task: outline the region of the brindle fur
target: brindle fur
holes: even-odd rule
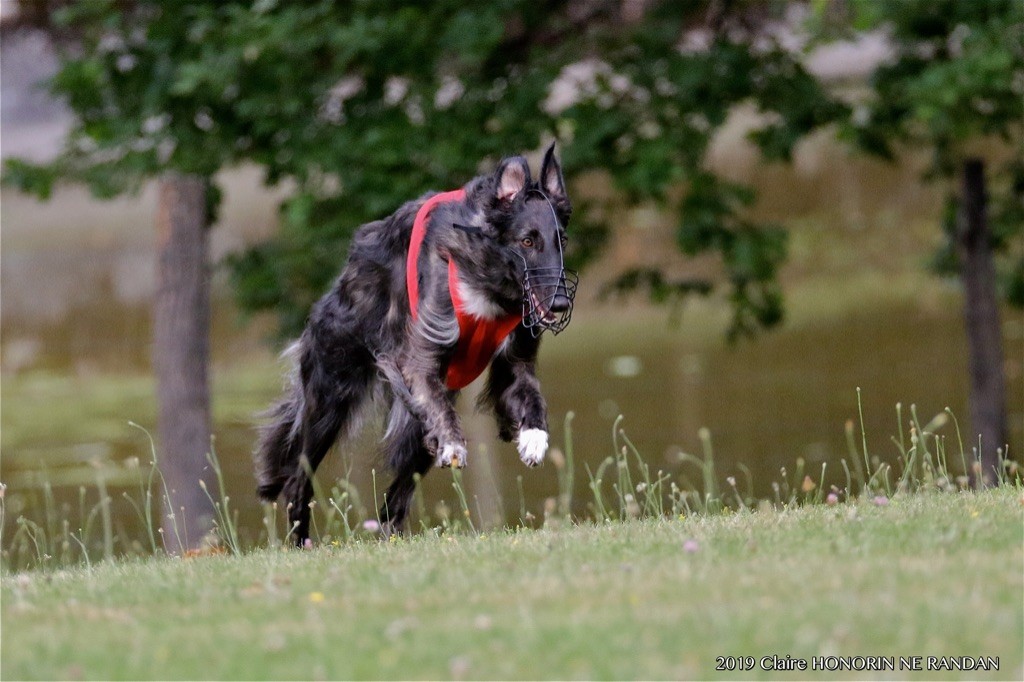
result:
[[[309,536],[309,504],[313,492],[310,477],[339,437],[352,429],[361,407],[374,393],[390,407],[383,443],[386,460],[394,475],[380,513],[386,532],[401,532],[418,475],[423,475],[433,466],[466,465],[466,443],[454,405],[458,393],[447,388],[444,375],[460,334],[449,290],[447,260],[453,257],[478,306],[509,314],[522,314],[524,267],[561,265],[558,244],[572,211],[553,144],[544,157],[539,182],[533,182],[524,157],[504,159],[494,174],[477,177],[465,185],[466,201],[438,205],[432,213],[418,260],[419,300],[417,320],[412,319],[406,287],[406,261],[414,217],[429,194],[403,205],[392,216],[361,226],[351,244],[347,264],[331,290],[313,306],[303,334],[287,353],[295,357],[297,368],[285,397],[268,411],[269,422],[263,426],[255,458],[259,495],[269,502],[284,493],[294,541],[301,545]],[[494,412],[502,440],[511,441],[530,428],[547,432],[547,408],[534,370],[539,341],[520,324],[494,356],[479,405]],[[539,189],[551,199],[557,219],[542,194],[529,189]],[[479,228],[479,232],[453,228],[455,224]]]

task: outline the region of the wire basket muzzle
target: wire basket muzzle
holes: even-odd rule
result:
[[[578,272],[560,267],[525,268],[523,310],[523,324],[536,337],[545,331],[550,331],[556,335],[567,327],[570,322],[578,283]]]

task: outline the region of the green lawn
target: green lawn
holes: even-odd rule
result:
[[[260,550],[247,555],[117,562],[85,569],[5,575],[2,581],[2,677],[120,679],[178,678],[644,678],[795,677],[795,672],[717,672],[716,656],[788,656],[810,660],[814,656],[998,656],[999,672],[844,673],[837,676],[925,678],[1020,679],[1024,676],[1024,499],[1018,487],[975,494],[922,494],[896,498],[884,505],[866,502],[671,520],[653,520],[479,535],[420,536],[387,544],[371,540],[307,550]],[[805,677],[834,677],[838,674],[807,671]]]

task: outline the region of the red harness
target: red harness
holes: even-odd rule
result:
[[[449,289],[460,332],[457,345],[447,371],[446,384],[452,390],[463,389],[483,372],[501,344],[522,320],[522,315],[512,315],[495,319],[484,319],[468,313],[458,291],[458,275],[454,258],[449,258],[448,277]],[[417,263],[421,245],[426,233],[428,218],[434,207],[441,203],[460,201],[465,198],[465,190],[461,189],[435,195],[426,201],[415,216],[407,260],[407,288],[411,313],[414,321],[418,316],[418,286]]]

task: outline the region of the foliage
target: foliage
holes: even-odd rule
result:
[[[993,136],[1019,146],[1024,108],[1024,6],[1014,0],[850,2],[841,29],[888,31],[896,56],[873,72],[870,100],[848,110],[803,69],[800,53],[780,46],[786,4],[656,1],[632,16],[624,3],[508,0],[485,4],[454,0],[427,3],[318,1],[302,3],[193,0],[169,12],[165,3],[100,1],[71,4],[57,15],[64,32],[76,37],[50,87],[68,102],[78,118],[60,158],[43,167],[15,160],[6,163],[4,180],[46,197],[57,178],[85,182],[100,197],[136,190],[145,180],[170,169],[212,176],[220,169],[244,162],[263,167],[267,184],[294,187],[281,206],[278,235],[228,259],[238,300],[245,311],[275,310],[284,334],[300,328],[309,305],[331,284],[354,229],[428,190],[453,188],[508,154],[537,148],[546,137],[560,140],[570,181],[596,169],[606,172],[627,205],[653,201],[678,216],[677,241],[683,255],[719,254],[735,313],[730,335],[748,334],[783,318],[777,273],[787,251],[784,231],[748,221],[746,208],[756,199],[750,188],[723,181],[706,166],[709,143],[735,105],[749,105],[762,114],[751,138],[768,159],[787,160],[803,134],[834,121],[843,121],[843,134],[867,151],[891,158],[897,145],[926,146],[934,152],[933,175],[949,176],[978,137]],[[995,246],[1009,252],[1020,238],[1024,203],[1024,173],[1018,155],[994,177],[992,221]],[[643,273],[628,267],[614,285],[621,290],[645,290],[656,300],[709,291],[711,283],[669,279],[659,265]],[[574,223],[571,256],[578,266],[598,255],[612,229],[597,206],[583,204]],[[1024,299],[1024,256],[1003,267],[1011,300]],[[831,18],[830,29],[836,24],[832,2],[810,5]],[[949,248],[936,261],[948,267],[955,262]]]
[[[537,148],[544,137],[560,139],[570,177],[596,169],[606,170],[627,202],[656,201],[679,215],[678,242],[685,254],[720,253],[736,312],[731,334],[748,333],[782,319],[781,297],[774,279],[785,253],[785,235],[775,227],[752,224],[742,216],[754,197],[749,189],[722,182],[705,166],[708,144],[735,105],[747,102],[765,114],[764,125],[751,136],[769,158],[787,159],[800,136],[843,112],[763,26],[774,17],[760,2],[655,3],[639,16],[623,16],[623,3],[530,2],[523,0],[477,3],[455,0],[428,3],[358,2],[192,1],[170,12],[164,2],[107,2],[72,3],[58,18],[78,36],[79,48],[69,51],[50,87],[68,102],[78,118],[62,157],[45,167],[12,160],[6,167],[5,180],[45,197],[57,178],[86,182],[98,197],[136,190],[144,180],[171,168],[212,177],[219,169],[246,161],[263,167],[269,185],[287,181],[294,190],[282,206],[279,235],[229,259],[238,298],[244,310],[276,309],[284,332],[293,332],[339,268],[347,241],[359,224],[380,217],[427,190],[453,188],[506,154]],[[584,205],[573,227],[572,257],[579,264],[597,255],[611,228]],[[669,289],[704,291],[709,287],[667,282]],[[670,191],[682,184],[688,189],[683,198]]]
[[[979,139],[988,138],[1009,147],[1009,154],[997,155],[996,168],[990,172],[991,199],[989,212],[992,248],[1005,256],[1000,263],[1006,298],[1015,305],[1024,306],[1024,5],[1016,0],[979,0],[975,2],[912,0],[885,3],[861,0],[853,4],[854,25],[861,30],[885,30],[894,45],[894,58],[878,67],[871,77],[871,99],[855,108],[843,132],[861,148],[885,158],[894,159],[896,144],[928,149],[933,153],[928,175],[949,182],[960,170],[963,160],[978,153]],[[952,190],[942,223],[947,240],[933,262],[938,271],[949,274],[958,271],[953,240],[956,229],[956,201]]]

